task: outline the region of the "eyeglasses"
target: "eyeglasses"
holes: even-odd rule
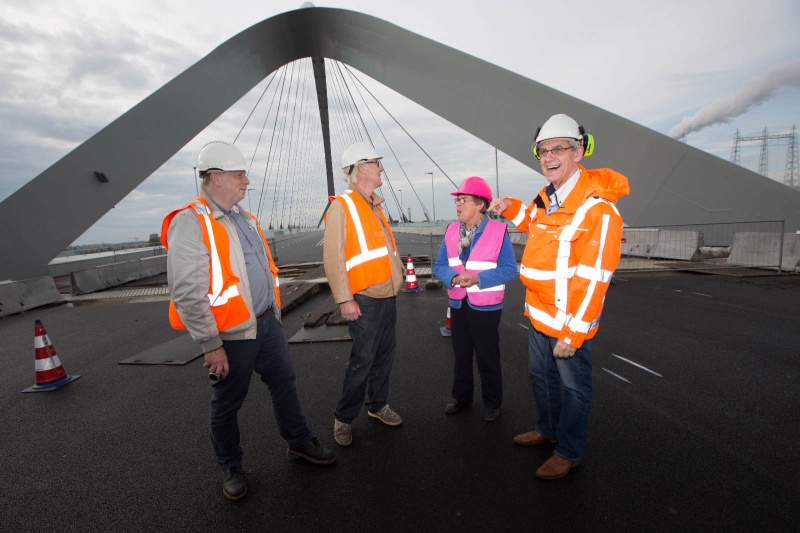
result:
[[[568,150],[575,149],[571,146],[557,146],[550,149],[537,148],[536,151],[541,159],[542,158],[546,157],[548,153],[552,153],[555,156],[559,156]]]
[[[454,200],[455,205],[462,205],[467,202],[470,198],[468,197],[456,197]]]
[[[382,168],[382,164],[381,164],[380,160],[368,160],[363,162],[366,164],[375,164],[379,167]]]

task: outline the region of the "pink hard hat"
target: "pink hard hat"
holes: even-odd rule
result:
[[[492,201],[492,195],[490,187],[485,180],[477,176],[473,176],[462,181],[457,191],[450,194],[454,196],[463,195],[470,195],[486,199],[490,202]]]

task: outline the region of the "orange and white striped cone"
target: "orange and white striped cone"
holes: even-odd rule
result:
[[[412,292],[416,293],[424,290],[423,288],[419,287],[417,281],[412,260],[410,253],[407,258],[406,286],[402,290],[402,292]]]
[[[446,319],[446,324],[444,327],[440,327],[440,332],[443,337],[451,337],[451,309],[448,304]]]
[[[35,349],[35,385],[22,391],[23,393],[49,391],[59,388],[80,378],[80,375],[67,375],[62,365],[54,347],[51,343],[44,327],[40,320],[35,320],[34,324],[35,328],[35,337],[34,341]]]

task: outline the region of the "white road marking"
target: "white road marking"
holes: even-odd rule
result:
[[[613,356],[619,359],[639,368],[646,371],[659,377],[663,377],[662,375],[639,364],[625,358],[616,354],[612,353]]]
[[[693,292],[691,294],[707,297],[714,297],[711,295],[701,293]]]
[[[631,382],[623,377],[603,367],[602,369],[613,376],[627,383],[631,384]]]

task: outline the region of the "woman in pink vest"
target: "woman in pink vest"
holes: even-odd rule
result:
[[[441,281],[449,286],[448,293],[451,312],[451,327],[454,356],[454,375],[451,400],[444,411],[451,415],[473,402],[473,353],[476,359],[481,381],[481,391],[485,409],[484,420],[493,421],[499,417],[502,400],[502,376],[499,345],[499,327],[502,311],[505,284],[517,276],[515,253],[507,233],[506,224],[489,219],[485,215],[492,198],[491,189],[481,177],[469,177],[462,182],[454,196],[458,221],[448,226],[434,268],[434,273]]]

